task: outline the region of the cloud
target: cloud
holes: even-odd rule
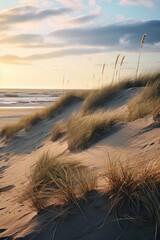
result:
[[[120,4],[125,5],[143,5],[150,8],[155,6],[157,1],[155,0],[121,0],[120,3]]]
[[[32,3],[30,4],[34,3],[38,3],[39,0],[19,0],[20,3]]]
[[[152,20],[150,21],[126,23],[118,23],[110,25],[98,27],[86,28],[82,28],[64,29],[57,31],[52,32],[50,35],[59,39],[66,42],[66,44],[71,45],[77,44],[83,46],[91,46],[106,47],[113,50],[115,49],[124,50],[124,47],[129,51],[137,49],[139,45],[141,37],[144,33],[147,33],[146,43],[150,46],[160,41],[160,34],[159,36],[160,28],[160,20]],[[127,43],[127,45],[123,43]]]
[[[8,45],[12,45],[25,48],[55,48],[64,47],[64,45],[65,44],[61,43],[45,42],[44,39],[45,37],[41,35],[37,34],[19,34],[15,35],[9,35],[11,36],[5,35],[0,35],[0,44]]]
[[[45,48],[53,48],[51,49],[58,48],[63,48],[65,45],[65,43],[59,42],[48,42],[44,40],[43,36],[36,34],[21,34],[17,35],[9,36],[0,35],[0,44],[15,46],[15,47],[28,48],[40,49]]]
[[[84,8],[84,6],[82,2],[82,0],[71,0],[73,1],[69,0],[59,0],[57,1],[63,5],[63,6],[71,8],[76,10],[80,10]]]
[[[5,64],[21,64],[24,65],[22,64],[26,65],[27,64],[25,60],[22,59],[24,58],[21,58],[15,55],[5,54],[7,55],[0,56],[0,62],[4,63]]]
[[[10,24],[26,22],[31,21],[37,21],[45,19],[51,17],[61,15],[67,13],[71,11],[72,10],[68,8],[50,9],[41,10],[37,7],[33,6],[22,6],[14,8],[1,12],[0,17],[0,25],[3,24]]]
[[[100,48],[71,48],[69,49],[65,49],[57,51],[40,54],[35,54],[23,57],[22,57],[15,55],[4,55],[0,56],[0,62],[7,64],[28,64],[33,61],[50,59],[55,58],[63,57],[68,56],[78,56],[90,54],[94,54],[104,52],[104,49]]]
[[[80,16],[73,19],[68,22],[72,23],[81,24],[90,22],[100,16],[100,14],[91,14],[84,16]]]
[[[99,14],[103,13],[102,12],[101,5],[98,5],[96,1],[97,0],[89,0],[88,4],[90,9],[90,13]]]
[[[0,39],[0,43],[3,44],[17,44],[15,45],[22,44],[33,44],[42,43],[43,39],[44,38],[40,35],[36,34],[18,34],[20,35],[6,36],[1,36]]]

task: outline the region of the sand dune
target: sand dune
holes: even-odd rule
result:
[[[155,231],[157,239],[160,237],[153,222],[144,222],[140,224],[136,221],[126,218],[128,217],[115,219],[114,213],[109,214],[108,197],[104,194],[100,194],[97,190],[93,190],[87,194],[86,199],[82,199],[78,201],[78,206],[73,203],[63,207],[64,213],[62,217],[57,217],[57,213],[62,212],[62,207],[58,206],[49,206],[38,213],[26,202],[21,204],[17,201],[28,182],[28,177],[35,164],[41,155],[47,151],[54,154],[68,154],[72,158],[78,160],[86,166],[96,168],[97,173],[102,171],[108,159],[120,159],[130,161],[148,162],[159,158],[160,154],[160,128],[154,121],[152,116],[145,117],[132,122],[120,122],[112,127],[95,142],[86,150],[73,153],[68,150],[67,140],[65,136],[52,143],[50,134],[56,122],[62,119],[66,121],[72,114],[77,112],[81,109],[83,102],[76,102],[68,106],[62,112],[55,117],[41,121],[27,131],[21,130],[5,144],[2,137],[0,143],[0,214],[0,239],[46,239],[69,240],[76,239],[89,240],[108,239],[113,240],[118,239],[125,240],[146,239],[150,240],[155,239]],[[128,111],[127,104],[128,100],[136,94],[139,89],[132,88],[115,94],[111,100],[106,102],[105,108],[111,110],[116,110],[124,114]],[[13,111],[8,109],[1,112],[1,127],[4,122],[13,122],[25,113],[21,110]],[[138,215],[145,218],[147,212],[141,211]],[[122,207],[121,211],[125,214],[126,208]],[[133,219],[137,217],[132,212],[132,214]]]
[[[38,110],[36,109],[40,109],[38,108],[19,108],[1,107],[0,110],[0,120],[1,118],[0,125],[0,129],[6,124],[14,123],[18,121],[21,118],[26,115],[34,112]]]

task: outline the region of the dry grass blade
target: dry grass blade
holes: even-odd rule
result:
[[[119,72],[118,81],[119,83],[120,77],[121,69],[124,62],[125,56],[123,56],[120,63]]]
[[[123,120],[122,119],[120,115],[114,112],[99,112],[101,111],[89,115],[83,116],[79,115],[79,114],[75,115],[69,119],[67,126],[68,146],[71,151],[81,150],[87,148],[88,145],[95,140],[97,140],[100,136],[114,125],[119,122]]]
[[[134,163],[126,163],[126,161],[115,161],[108,161],[104,175],[107,186],[106,191],[111,203],[110,211],[115,213],[117,215],[124,216],[127,208],[128,216],[137,218],[149,218],[152,222],[153,220],[160,231],[160,173],[159,175],[160,164],[158,160],[155,160],[149,163],[145,163],[141,164],[137,161]]]
[[[142,87],[154,85],[155,83],[159,82],[160,78],[160,73],[157,73],[153,74],[148,74],[139,76],[137,79],[127,79],[120,82],[112,86],[107,86],[101,89],[94,90],[90,92],[84,101],[84,102],[81,109],[82,113],[85,115],[92,112],[96,111],[98,109],[102,108],[106,102],[106,101],[110,100],[113,95],[121,90],[126,89],[128,89],[134,87]]]
[[[118,54],[116,59],[115,62],[113,74],[111,85],[113,84],[114,80],[115,73],[117,65],[120,55],[121,54]]]
[[[94,186],[95,182],[92,178],[90,178],[86,168],[78,162],[75,162],[66,156],[52,156],[45,152],[41,157],[35,166],[31,174],[29,179],[30,179],[29,183],[21,197],[22,201],[29,201],[34,208],[38,211],[45,208],[49,205],[54,204],[56,205],[65,204],[69,202],[73,202],[77,205],[77,199],[84,197],[89,190]]]
[[[102,67],[102,88],[103,86],[103,78],[105,67],[105,62]]]
[[[4,126],[1,131],[1,136],[5,136],[6,140],[6,141],[13,136],[18,132],[23,129],[27,130],[34,125],[39,122],[39,121],[44,119],[53,117],[60,113],[65,107],[77,101],[81,101],[85,99],[88,95],[89,93],[88,91],[84,91],[84,92],[79,91],[74,93],[72,92],[68,93],[62,97],[56,102],[40,111],[22,118],[16,124],[12,124]]]
[[[146,86],[142,92],[135,96],[129,101],[128,106],[129,113],[128,116],[128,121],[132,121],[143,117],[147,115],[151,115],[155,116],[155,115],[159,114],[160,104],[160,85],[159,78],[154,84],[147,86]]]
[[[55,141],[60,138],[65,134],[67,133],[67,125],[65,121],[61,120],[62,121],[58,121],[54,126],[51,134],[51,140],[54,141]]]
[[[137,80],[139,66],[140,62],[141,51],[145,40],[147,36],[146,32],[145,35],[144,33],[141,39],[140,46],[140,48],[138,58],[137,66],[136,73],[136,78]]]

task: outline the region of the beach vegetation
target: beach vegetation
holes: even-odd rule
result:
[[[67,93],[58,100],[52,104],[50,106],[46,107],[40,111],[31,114],[22,118],[16,123],[12,124],[8,124],[3,127],[1,131],[1,135],[2,137],[4,136],[6,141],[10,138],[12,137],[18,132],[22,130],[28,130],[34,125],[40,121],[45,119],[52,118],[59,114],[63,109],[71,104],[73,104],[77,101],[81,101],[85,99],[89,92],[87,91],[78,91],[76,92],[71,92]]]
[[[96,141],[100,138],[101,138],[103,134],[109,132],[110,128],[120,121],[122,121],[122,117],[118,114],[116,112],[112,112],[108,111],[108,112],[97,111],[97,112],[85,116],[78,114],[74,115],[68,120],[67,127],[67,132],[68,146],[69,150],[73,151],[82,150],[86,148],[92,143]]]
[[[88,172],[88,169],[77,161],[73,160],[66,155],[52,155],[47,152],[42,155],[35,165],[29,177],[29,182],[21,197],[21,202],[28,201],[32,207],[38,211],[45,208],[49,205],[53,204],[54,205],[63,205],[71,202],[77,204],[77,200],[81,198],[85,198],[87,192],[96,187],[96,177],[92,172],[92,174]]]
[[[105,86],[104,88],[94,90],[90,92],[90,93],[85,99],[82,106],[81,110],[83,113],[85,115],[89,113],[91,113],[103,107],[106,103],[106,102],[111,100],[114,95],[115,94],[124,89],[135,88],[139,87],[140,88],[151,85],[158,81],[159,78],[160,80],[160,73],[158,72],[159,73],[141,75],[135,79],[136,78],[132,78],[132,77],[119,82],[112,85]]]
[[[160,173],[159,175],[160,164],[158,160],[154,160],[146,163],[146,162],[141,163],[138,161],[133,161],[131,162],[119,160],[110,160],[106,163],[106,167],[104,171],[104,176],[106,184],[106,189],[104,190],[109,198],[110,206],[110,212],[115,213],[115,216],[124,217],[128,216],[128,219],[137,221],[138,220],[143,220],[153,222],[155,223],[155,236],[157,233],[157,231],[160,231]]]
[[[144,117],[148,115],[155,115],[155,112],[159,110],[157,109],[160,109],[160,76],[155,83],[151,85],[147,85],[143,90],[143,91],[133,97],[128,103],[128,111],[129,111],[127,119],[128,121],[132,121],[137,119],[140,118]]]
[[[51,140],[54,141],[55,141],[63,136],[67,133],[67,125],[65,121],[63,120],[58,121],[54,126],[51,134]]]

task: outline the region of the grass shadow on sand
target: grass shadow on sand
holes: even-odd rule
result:
[[[109,206],[107,196],[103,195],[96,191],[93,190],[87,193],[86,199],[81,199],[78,203],[81,209],[80,211],[75,204],[69,204],[62,208],[62,206],[49,206],[46,210],[41,210],[37,216],[33,219],[31,225],[34,222],[38,223],[37,227],[30,234],[26,235],[23,239],[28,240],[33,238],[35,240],[49,239],[60,240],[64,240],[68,239],[73,240],[77,239],[88,240],[93,240],[97,239],[106,240],[106,238],[112,240],[118,239],[121,240],[133,240],[137,239],[142,240],[154,240],[154,226],[151,224],[147,224],[142,221],[141,223],[135,220],[137,217],[134,213],[132,216],[124,218],[118,216],[115,218],[114,214],[107,214],[109,210]],[[141,218],[145,215],[143,211]],[[83,211],[84,215],[80,212],[82,211]],[[124,208],[123,211],[127,211]]]

